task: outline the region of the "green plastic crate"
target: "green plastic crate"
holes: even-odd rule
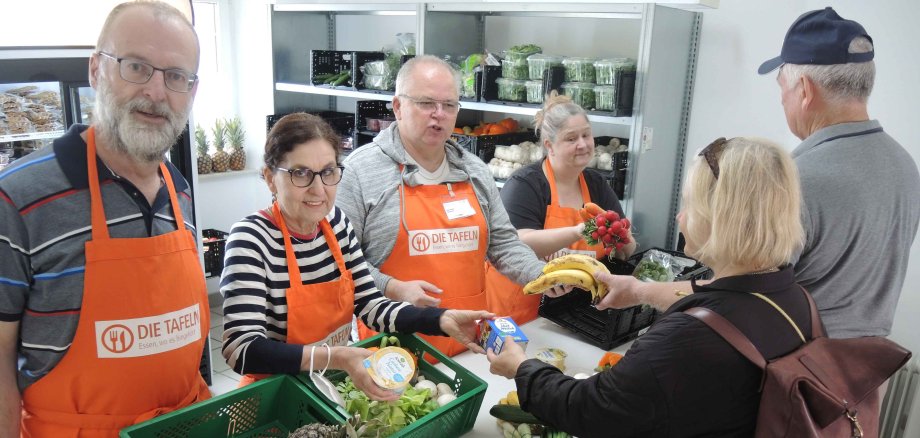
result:
[[[120,438],[145,438],[228,437],[253,438],[286,437],[294,430],[304,425],[318,422],[326,424],[343,424],[345,419],[296,379],[287,375],[277,375],[210,399],[121,430]]]
[[[457,399],[410,424],[390,437],[428,438],[433,437],[457,437],[472,430],[483,401],[487,387],[486,382],[436,349],[429,343],[415,335],[397,333],[393,334],[383,333],[359,342],[353,345],[364,348],[379,346],[382,336],[396,336],[400,341],[401,346],[413,352],[419,360],[420,373],[428,379],[438,383],[445,383],[451,386],[457,394]],[[301,374],[297,378],[313,391],[333,409],[346,418],[351,417],[345,409],[325,398],[316,388],[307,374]],[[336,385],[348,376],[344,371],[330,371],[324,375]],[[453,372],[453,377],[448,376],[445,372],[424,360],[425,354],[436,359]]]

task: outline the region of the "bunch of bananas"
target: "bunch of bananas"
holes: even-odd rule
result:
[[[516,390],[512,390],[504,397],[499,400],[498,405],[507,405],[520,406],[518,395]]]
[[[544,267],[542,275],[524,286],[523,291],[527,295],[542,293],[557,285],[571,285],[589,292],[592,296],[592,303],[598,303],[608,292],[605,284],[595,280],[594,273],[599,271],[610,274],[608,268],[597,260],[590,256],[581,254],[569,254],[549,261]]]

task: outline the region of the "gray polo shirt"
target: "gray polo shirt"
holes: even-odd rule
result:
[[[805,139],[793,152],[800,173],[803,195],[802,217],[806,235],[805,247],[795,263],[795,272],[798,282],[812,293],[830,337],[841,338],[888,336],[907,269],[910,248],[917,233],[920,216],[920,175],[916,164],[908,152],[896,141],[883,131],[878,121],[844,123],[823,128]]]

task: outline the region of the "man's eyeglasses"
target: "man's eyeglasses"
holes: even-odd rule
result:
[[[145,62],[136,59],[128,58],[121,58],[105,52],[99,51],[97,53],[113,60],[119,64],[119,73],[122,79],[128,82],[139,84],[146,84],[157,70],[163,72],[164,83],[167,88],[175,92],[184,93],[191,91],[198,79],[197,75],[178,68],[164,69],[155,67]]]
[[[711,143],[701,151],[699,152],[698,156],[704,157],[714,175],[715,179],[718,179],[719,175],[719,166],[718,161],[726,143],[729,142],[724,137],[720,137]]]
[[[313,183],[316,176],[318,175],[323,184],[329,186],[337,185],[341,180],[344,170],[344,166],[329,167],[318,172],[305,168],[289,169],[276,167],[276,170],[289,172],[292,184],[298,187],[308,187]]]
[[[439,109],[448,114],[455,114],[459,112],[460,108],[460,103],[457,101],[440,101],[424,98],[419,98],[406,95],[400,93],[399,97],[403,97],[413,102],[421,111],[433,113]]]

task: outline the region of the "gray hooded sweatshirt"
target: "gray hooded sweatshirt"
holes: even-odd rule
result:
[[[378,288],[384,292],[391,277],[378,270],[393,250],[401,223],[400,218],[400,194],[399,190],[400,164],[405,166],[404,185],[410,187],[421,185],[417,180],[418,166],[408,164],[406,151],[400,141],[397,121],[378,134],[371,143],[360,147],[350,154],[344,162],[346,168],[338,188],[336,204],[349,219],[361,244],[369,268]],[[471,182],[487,224],[487,258],[501,273],[516,282],[523,284],[540,276],[544,262],[539,260],[531,248],[519,240],[516,229],[512,227],[487,164],[449,139],[445,145],[450,172],[444,182]],[[409,281],[415,278],[402,278],[398,280]]]

